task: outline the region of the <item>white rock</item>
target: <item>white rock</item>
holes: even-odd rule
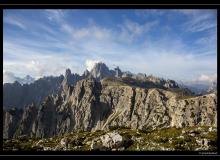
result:
[[[111,132],[113,133],[109,133],[105,135],[100,137],[101,140],[103,145],[104,146],[108,148],[112,148],[116,146],[118,146],[122,143],[122,139],[123,140],[121,135],[115,132]]]
[[[49,147],[43,147],[43,150],[46,151],[51,150],[51,148]]]
[[[67,145],[67,139],[66,138],[62,138],[60,142],[60,144],[62,147],[66,147]]]
[[[111,132],[97,138],[93,139],[90,146],[91,148],[91,150],[95,150],[100,149],[98,150],[109,149],[113,149],[121,147],[123,143],[123,139],[121,135],[116,132]]]
[[[36,146],[39,146],[40,144],[41,142],[42,144],[43,140],[39,140],[36,144]]]
[[[178,138],[184,139],[184,136],[179,136]]]

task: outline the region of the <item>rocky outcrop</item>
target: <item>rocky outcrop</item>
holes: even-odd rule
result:
[[[111,132],[96,138],[92,140],[91,144],[90,146],[91,150],[119,150],[124,146],[124,142],[123,138],[119,133],[115,132]]]
[[[64,96],[57,95],[53,96],[48,96],[40,106],[36,116],[31,116],[33,118],[27,126],[22,125],[28,115],[26,111],[19,114],[10,114],[8,111],[4,112],[4,137],[10,138],[16,135],[14,128],[19,128],[23,126],[20,130],[28,130],[32,134],[24,133],[36,137],[49,137],[66,133],[78,130],[88,131],[107,130],[112,127],[117,127],[124,126],[134,129],[149,130],[161,128],[175,127],[180,128],[188,126],[198,126],[202,125],[213,126],[217,126],[217,110],[216,112],[217,101],[216,94],[211,94],[189,98],[179,97],[177,93],[163,89],[153,88],[148,89],[144,88],[136,87],[116,82],[110,84],[103,81],[98,81],[93,78],[87,78],[77,82],[75,86],[69,87],[68,94],[64,92]],[[23,117],[24,121],[19,121],[20,117]],[[32,129],[30,130],[30,124]],[[21,134],[24,132],[18,132]]]
[[[96,79],[96,80],[100,80],[106,77],[113,77],[114,75],[114,71],[110,70],[109,69],[104,63],[100,62],[98,63],[96,63],[90,73],[90,75]]]
[[[74,86],[76,83],[77,82],[82,79],[86,77],[82,76],[81,76],[77,74],[72,74],[70,69],[67,69],[65,73],[64,80],[63,78],[62,85],[62,91],[65,93],[63,94],[71,92],[71,86]]]

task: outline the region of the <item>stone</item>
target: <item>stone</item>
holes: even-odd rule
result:
[[[91,150],[114,150],[123,146],[123,139],[121,135],[116,132],[111,132],[109,133],[108,133],[104,135],[99,137],[92,140],[91,147],[90,145]]]
[[[116,132],[111,132],[113,133],[108,133],[105,135],[100,137],[101,140],[104,147],[111,148],[117,147],[122,145],[123,139],[121,135]]]
[[[66,148],[68,143],[68,141],[66,137],[65,137],[61,139],[60,143],[61,147],[62,147]]]

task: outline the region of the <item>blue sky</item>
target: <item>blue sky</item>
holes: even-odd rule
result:
[[[28,74],[35,78],[38,78],[43,76],[64,74],[66,68],[70,68],[74,72],[81,74],[86,68],[90,69],[96,62],[101,61],[105,63],[112,69],[118,65],[124,71],[128,70],[135,73],[142,73],[151,74],[161,77],[184,81],[205,81],[210,82],[216,79],[217,75],[217,10],[188,10],[184,9],[178,10],[161,9],[159,10],[151,9],[91,10],[42,10],[38,9],[34,10],[15,10],[9,9],[3,11],[3,67],[4,81],[9,81],[8,75],[22,77]]]

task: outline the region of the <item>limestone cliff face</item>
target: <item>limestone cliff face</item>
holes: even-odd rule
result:
[[[119,83],[111,83],[104,81],[97,81],[91,77],[77,82],[75,86],[67,86],[67,90],[62,95],[48,96],[40,106],[37,111],[30,107],[16,114],[12,114],[7,111],[4,112],[4,137],[9,138],[25,134],[29,136],[44,137],[49,137],[57,135],[61,135],[78,129],[86,131],[105,130],[112,126],[125,126],[137,129],[146,129],[169,127],[180,127],[200,125],[217,126],[217,113],[216,109],[217,103],[217,99],[216,94],[210,94],[196,97],[181,99],[175,92],[154,88],[149,89],[131,86]],[[29,116],[31,120],[27,120]]]

